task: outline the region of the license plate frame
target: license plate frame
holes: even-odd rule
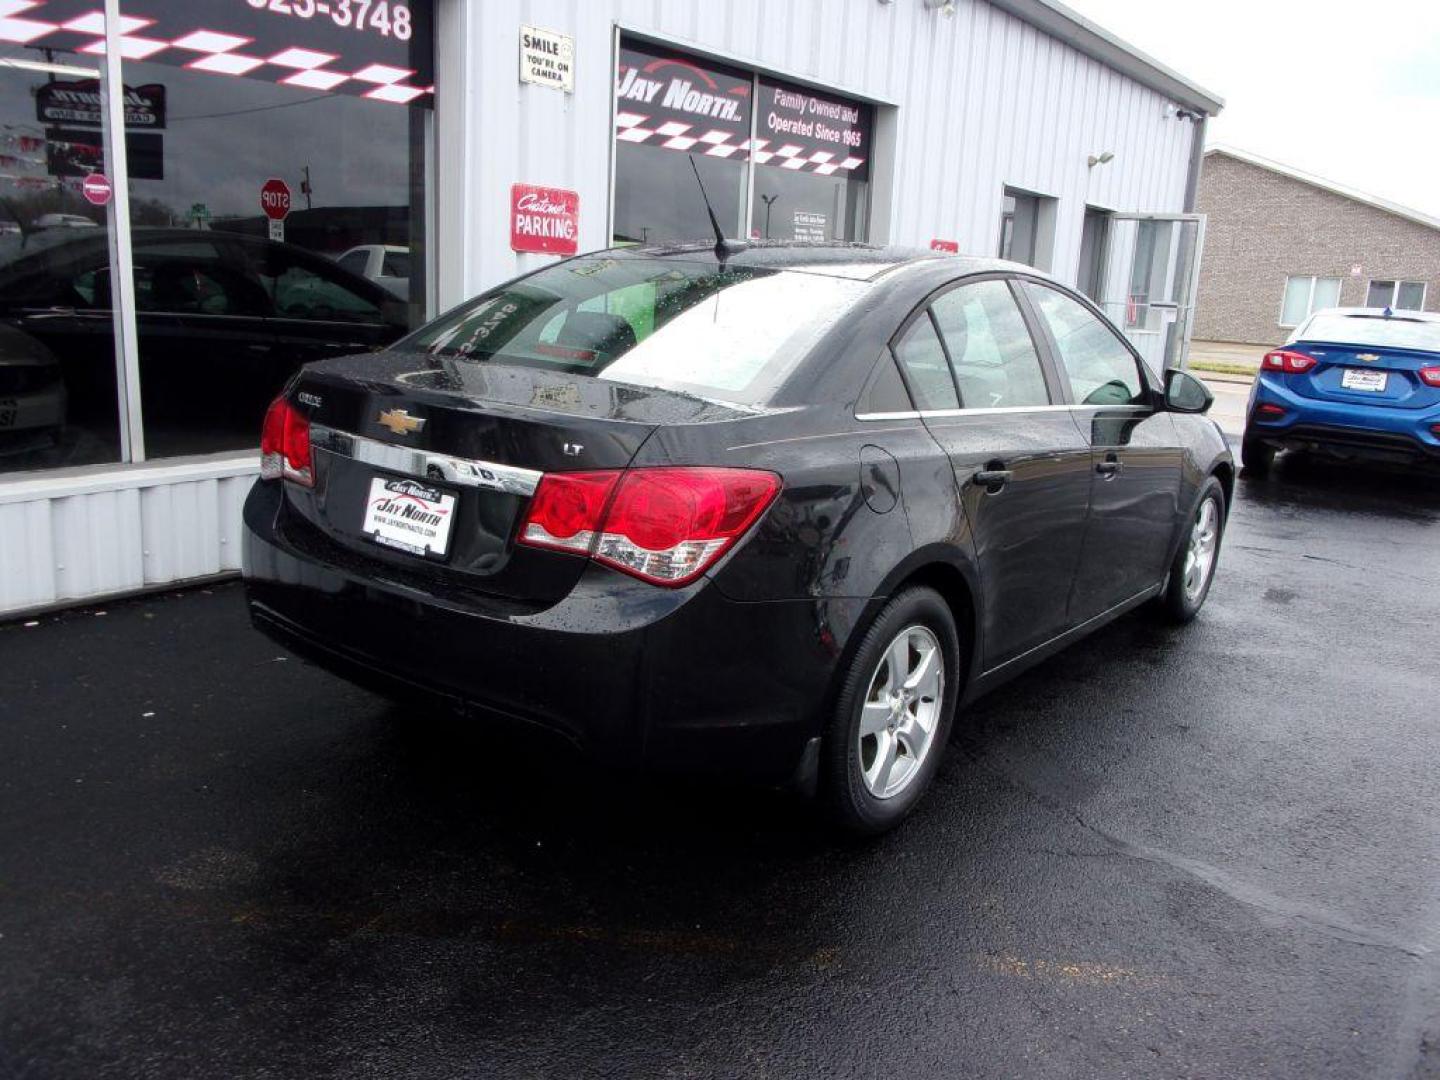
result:
[[[428,559],[441,560],[446,559],[459,499],[458,494],[446,488],[412,479],[376,475],[371,479],[360,529],[368,539],[380,546]]]
[[[1342,389],[1368,393],[1384,393],[1388,387],[1388,372],[1367,369],[1347,368],[1342,373],[1341,384]]]

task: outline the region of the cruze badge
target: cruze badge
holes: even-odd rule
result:
[[[1357,355],[1357,359],[1366,362],[1375,362],[1381,359],[1378,354],[1368,353],[1361,353]]]
[[[377,422],[397,435],[405,435],[421,430],[426,423],[425,419],[410,416],[405,409],[392,409],[380,413]]]

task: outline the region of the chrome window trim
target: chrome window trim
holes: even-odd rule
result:
[[[420,479],[527,496],[533,494],[543,474],[536,470],[437,453],[380,441],[312,423],[310,430],[312,448]]]
[[[1153,411],[1146,405],[1053,404],[1041,406],[984,407],[938,410],[917,410],[897,412],[856,414],[856,420],[866,421],[949,418],[983,415],[1058,412],[1074,412],[1088,410],[1143,412]]]

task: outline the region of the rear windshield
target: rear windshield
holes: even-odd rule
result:
[[[1387,347],[1440,352],[1440,323],[1395,317],[1319,314],[1302,328],[1296,339],[1362,346]]]
[[[753,404],[764,403],[843,312],[870,287],[866,283],[808,273],[748,267],[719,269],[717,265],[673,259],[596,256],[566,261],[487,293],[397,343],[393,348],[426,352],[465,363],[496,363],[593,376],[599,379],[678,391],[715,400]]]

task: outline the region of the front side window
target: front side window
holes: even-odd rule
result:
[[[952,362],[964,408],[1004,408],[1045,405],[1050,403],[1040,360],[1027,327],[1006,282],[991,280],[953,289],[936,300],[931,307]]]
[[[910,326],[894,348],[896,357],[907,378],[916,407],[922,410],[942,410],[959,408],[959,401],[946,354],[929,315],[923,313]]]
[[[1064,373],[1069,381],[1075,403],[1087,405],[1111,405],[1144,404],[1144,385],[1135,358],[1125,343],[1091,311],[1075,299],[1048,287],[1026,281],[1024,286],[1049,330]]]
[[[1327,278],[1310,275],[1291,276],[1287,280],[1280,324],[1289,327],[1297,326],[1314,312],[1338,306],[1340,300],[1341,282],[1339,278]]]
[[[460,363],[491,363],[587,375],[613,382],[660,388],[714,400],[750,404],[765,403],[833,325],[871,286],[864,282],[816,274],[749,267],[720,269],[715,263],[653,258],[598,256],[567,261],[490,292],[397,344],[397,348],[424,352]]]

